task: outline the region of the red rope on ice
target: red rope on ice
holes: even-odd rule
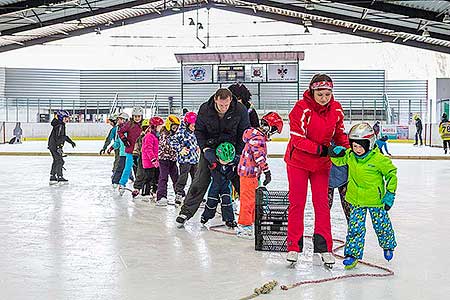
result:
[[[376,264],[363,261],[359,259],[358,263],[384,271],[386,273],[367,273],[349,274],[320,279],[312,280],[307,280],[301,281],[288,285],[282,285],[280,286],[282,290],[287,290],[304,285],[311,284],[317,284],[332,281],[340,280],[349,278],[372,277],[380,278],[383,277],[393,276],[394,272],[390,269]],[[345,241],[338,239],[333,239],[333,242],[337,242],[342,244],[333,249],[333,254],[337,257],[342,259],[345,257],[335,252],[341,249],[345,246]],[[225,234],[231,235],[235,235],[235,232],[224,231],[216,229],[216,228],[225,226],[221,224],[222,225],[214,225],[209,227],[209,230]],[[312,236],[306,236],[304,237],[312,239]]]

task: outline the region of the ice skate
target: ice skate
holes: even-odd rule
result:
[[[187,219],[187,216],[183,214],[181,214],[176,218],[177,228],[183,228],[185,223]]]
[[[62,176],[58,176],[57,181],[59,184],[68,184],[68,180],[66,179]]]
[[[120,185],[119,184],[118,191],[121,197],[122,195],[123,197],[124,192],[125,194],[126,188],[127,187]]]
[[[139,190],[136,189],[132,191],[132,195],[133,199],[137,198],[140,194]]]
[[[387,249],[385,249],[384,252],[384,258],[388,261],[392,260],[393,256],[393,250]]]
[[[251,240],[254,240],[255,236],[254,235],[254,230],[253,225],[243,226],[245,225],[238,225],[237,230],[237,237],[239,238]]]
[[[335,259],[332,253],[328,252],[325,252],[321,253],[314,253],[313,260],[313,264],[316,265],[322,265],[329,269],[332,269],[335,263]]]
[[[114,190],[118,188],[118,184],[112,184],[112,187]]]
[[[178,194],[175,196],[175,204],[179,206],[182,204],[183,196]]]
[[[349,256],[343,260],[344,268],[347,270],[352,269],[357,266],[358,261],[359,260],[353,257]]]
[[[161,207],[169,205],[168,204],[167,198],[163,197],[162,198],[156,201],[156,206],[161,206]]]
[[[295,265],[297,263],[298,257],[298,252],[294,251],[289,251],[287,254],[286,259],[290,264],[291,267]]]
[[[230,229],[234,229],[233,230],[237,227],[237,223],[233,220],[234,221],[225,221],[225,225]]]
[[[206,227],[206,223],[209,221],[205,219],[203,215],[202,217],[201,215],[200,222],[205,229]]]
[[[167,199],[167,204],[170,205],[175,205],[176,203],[174,198],[170,197]]]
[[[54,175],[52,175],[50,176],[49,185],[54,185],[58,183],[57,177]]]

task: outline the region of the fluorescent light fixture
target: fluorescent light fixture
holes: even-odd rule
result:
[[[422,36],[425,37],[430,37],[430,33],[429,32],[425,27],[422,33]]]

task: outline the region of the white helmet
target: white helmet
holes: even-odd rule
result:
[[[132,111],[132,116],[140,115],[142,116],[144,115],[144,111],[142,107],[134,107]]]
[[[129,115],[127,113],[123,112],[119,114],[118,117],[119,118],[123,118],[121,119],[127,120],[129,119]]]
[[[348,136],[350,143],[355,142],[357,142],[363,140],[367,140],[369,143],[367,151],[374,149],[376,139],[374,131],[370,124],[366,122],[362,122],[353,126],[350,130]]]

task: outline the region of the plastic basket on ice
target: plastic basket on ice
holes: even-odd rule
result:
[[[287,233],[288,211],[289,204],[287,191],[269,191],[264,187],[259,187],[256,192],[255,223],[255,250],[279,252],[287,252]]]

